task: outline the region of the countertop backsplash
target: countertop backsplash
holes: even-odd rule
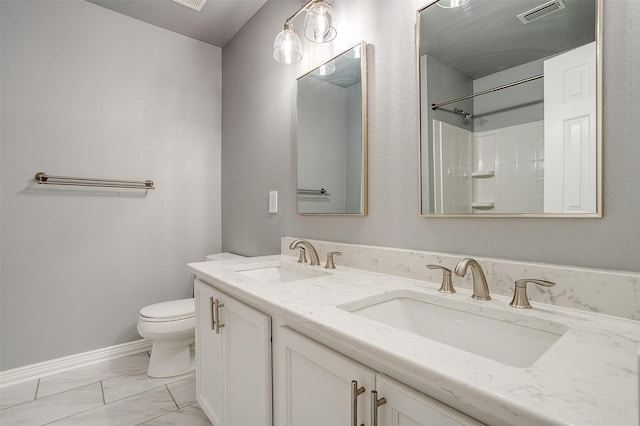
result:
[[[541,288],[532,284],[528,284],[528,295],[534,306],[536,302],[554,305],[635,320],[640,320],[640,273],[605,270],[479,257],[471,255],[460,255],[404,249],[362,245],[307,239],[316,249],[324,266],[328,251],[338,251],[343,254],[334,258],[336,264],[375,272],[435,283],[442,282],[442,271],[427,269],[426,264],[436,264],[453,270],[458,262],[465,257],[471,257],[478,261],[484,270],[491,294],[512,296],[515,280],[527,278],[548,280],[555,283],[555,287]],[[459,277],[453,274],[454,287],[472,289],[471,271],[464,277]],[[281,254],[294,256],[298,255],[288,245],[297,238],[284,236],[281,240]]]

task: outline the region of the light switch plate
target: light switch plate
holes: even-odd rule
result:
[[[268,209],[269,213],[277,213],[278,211],[278,192],[276,191],[270,191],[269,194],[269,205]]]

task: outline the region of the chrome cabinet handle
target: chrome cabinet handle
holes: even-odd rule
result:
[[[371,418],[372,426],[378,426],[378,407],[385,404],[387,402],[385,398],[378,399],[378,394],[377,390],[371,390]]]
[[[225,306],[217,299],[216,298],[213,302],[214,306],[215,319],[214,320],[214,329],[216,333],[216,334],[220,334],[220,328],[224,327],[225,325],[220,322],[220,317],[219,308]]]
[[[511,302],[509,303],[511,307],[520,308],[531,309],[532,307],[528,300],[528,296],[526,290],[526,284],[530,282],[542,286],[547,287],[551,287],[555,285],[555,283],[549,281],[536,279],[521,279],[515,281],[515,285],[514,294]]]
[[[358,387],[357,381],[353,380],[351,382],[351,426],[358,426],[357,421],[357,411],[358,413],[357,404],[357,399],[359,395],[365,392],[365,387]],[[359,425],[362,426],[364,425]]]
[[[215,324],[214,305],[214,298],[212,297],[210,297],[210,314],[211,326],[211,330],[215,330]]]

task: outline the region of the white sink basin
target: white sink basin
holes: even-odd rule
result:
[[[338,306],[338,308],[415,334],[514,367],[529,367],[545,353],[569,328],[561,324],[525,315],[483,307],[480,302],[467,303],[449,298],[433,296],[406,290],[398,290]]]
[[[270,265],[266,266],[250,267],[243,269],[236,269],[235,272],[259,281],[267,283],[279,283],[302,280],[312,278],[328,275],[328,273],[309,269],[295,268],[286,267],[281,265]]]

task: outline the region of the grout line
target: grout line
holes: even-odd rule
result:
[[[195,374],[192,372],[183,375],[177,376],[168,383],[147,389],[142,390],[132,395],[120,398],[110,402],[122,401],[123,400],[164,386],[168,392],[177,409],[162,414],[156,418],[161,417],[171,412],[181,409],[167,385],[175,383],[188,378]],[[80,387],[89,386],[96,383],[99,383],[102,396],[103,406],[107,405],[103,383],[106,380],[125,375],[128,373],[124,373],[119,375],[106,378],[94,382],[81,385],[73,388],[60,391],[50,395],[43,396],[41,399],[51,397],[55,395],[73,390]],[[52,424],[61,420],[76,416],[85,412],[100,408],[100,406],[98,406],[65,416],[65,417],[53,420],[46,423],[47,425]],[[34,397],[34,401],[27,401],[18,405],[26,404],[35,401],[40,389],[41,379],[38,378]],[[188,404],[181,408],[183,408],[196,404],[198,402],[193,402],[192,404]],[[148,419],[139,424],[143,424],[154,419]],[[150,356],[148,351],[146,355]]]
[[[99,408],[104,407],[104,405],[102,406],[93,407],[74,413],[70,414],[64,417],[52,420],[42,425],[43,426],[53,424],[66,419],[72,418],[75,416],[94,410]],[[100,381],[101,388],[102,390],[102,384]],[[103,395],[103,403],[104,401],[104,393]]]
[[[96,407],[88,408],[84,410],[71,414],[61,418],[55,419],[43,424],[42,426],[53,424],[66,419],[72,418],[75,416],[103,407],[104,406],[98,406]]]
[[[126,399],[149,391],[158,389],[162,387],[166,387],[169,384],[173,384],[189,377],[188,375],[193,373],[186,373],[185,375],[175,376],[171,378],[172,380],[166,383],[162,384],[155,384],[151,387],[140,390],[133,394],[121,397],[109,402],[108,404]]]
[[[96,376],[97,380],[86,383],[78,382],[71,386],[73,387],[62,389],[50,394],[42,396],[38,398],[39,387],[40,387],[42,378],[38,378],[38,380],[35,399],[40,399],[48,397],[73,390],[99,382],[112,379],[117,378],[141,371],[146,371],[147,367],[143,367],[139,368],[135,368],[130,370],[126,368],[121,372],[111,375],[114,371],[109,371],[108,373],[99,375],[99,380]],[[109,362],[109,360],[105,360],[91,365],[87,365],[61,372],[53,375],[45,376],[43,377],[46,378],[56,376],[59,374],[63,374],[90,367],[96,368],[101,362]],[[146,353],[149,358],[150,354],[146,351],[126,356],[119,358],[125,358],[138,355],[144,353]]]
[[[144,425],[149,422],[153,421],[169,414],[175,411],[176,410],[172,411],[171,411],[163,413],[155,417],[148,419],[136,424],[135,426],[140,426]]]
[[[167,385],[165,385],[165,387],[167,390],[175,405],[176,405],[176,409],[180,409],[180,408],[171,392]]]
[[[123,401],[129,398],[134,397],[146,392],[158,389],[163,386],[158,386],[154,388],[145,390],[129,396],[114,400],[107,404],[106,401],[103,406],[99,406],[91,408],[75,413],[74,413],[62,418],[53,420],[41,426],[53,424],[61,420],[71,418],[78,415],[100,408],[112,403]],[[177,410],[172,410],[163,413],[154,418],[147,419],[136,425],[141,425],[145,423],[163,416]],[[169,391],[170,395],[175,404],[173,397]],[[101,388],[102,390],[102,382],[100,382]],[[103,402],[104,400],[104,390],[103,392]],[[168,392],[168,389],[167,385],[164,385],[167,389]]]
[[[16,403],[12,405],[7,406],[1,410],[0,411],[3,411],[11,408],[30,403],[36,401],[40,383],[40,378],[38,378],[37,381],[36,388],[34,394],[33,399]]]

